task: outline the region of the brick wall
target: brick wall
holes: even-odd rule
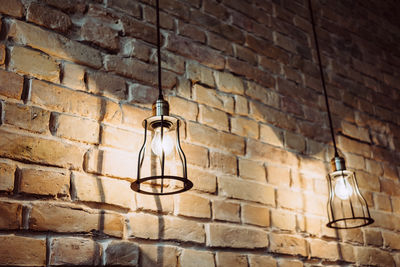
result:
[[[136,159],[143,137],[142,120],[151,114],[151,105],[157,96],[155,43],[156,37],[154,0],[0,0],[0,265],[110,265],[117,264],[133,266],[280,266],[363,265],[400,266],[400,39],[399,4],[394,1],[314,1],[320,43],[339,148],[350,169],[356,170],[360,188],[367,200],[375,223],[363,229],[333,231],[326,227],[327,184],[325,178],[333,154],[306,0],[161,0],[163,86],[173,114],[184,120],[183,148],[187,155],[189,177],[194,183],[194,190],[175,196],[157,197],[135,194],[129,187],[136,174]]]

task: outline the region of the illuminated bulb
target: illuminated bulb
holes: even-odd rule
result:
[[[164,151],[165,156],[169,155],[173,151],[174,145],[172,138],[164,133],[162,142],[161,139],[161,132],[157,131],[156,132],[154,138],[153,138],[151,146],[153,153],[160,157],[162,156],[162,152]]]
[[[335,193],[340,199],[345,200],[346,200],[352,195],[353,191],[352,187],[349,182],[345,180],[346,178],[345,179],[342,175],[339,179],[338,177],[336,182],[335,189]]]

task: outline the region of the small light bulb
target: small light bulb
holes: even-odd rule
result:
[[[347,178],[342,177],[344,176],[339,176],[341,177],[338,177],[335,186],[335,193],[340,199],[345,200],[346,200],[352,195],[353,191],[352,187],[348,181],[347,182]]]
[[[165,156],[169,155],[173,151],[174,145],[174,143],[171,137],[164,132],[163,139],[161,143],[161,133],[160,131],[156,131],[154,138],[153,138],[151,146],[153,153],[160,157],[162,156],[162,152],[164,151]]]

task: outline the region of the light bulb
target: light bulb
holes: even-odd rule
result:
[[[335,186],[335,195],[339,197],[340,199],[345,200],[346,200],[352,195],[353,191],[352,187],[345,177],[341,176],[337,178]]]
[[[163,139],[161,142],[161,133],[160,131],[156,131],[155,134],[154,138],[153,138],[151,146],[153,153],[160,157],[162,156],[162,152],[164,151],[165,156],[169,155],[173,151],[174,145],[174,143],[171,137],[164,132]]]

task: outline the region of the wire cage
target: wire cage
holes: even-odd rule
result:
[[[139,193],[154,195],[167,195],[180,193],[188,190],[193,187],[193,183],[187,177],[187,168],[186,157],[180,145],[180,134],[181,122],[177,117],[166,115],[156,115],[143,120],[144,134],[144,141],[138,155],[137,178],[131,185],[131,189]],[[166,101],[162,100],[164,105],[168,105]]]
[[[374,222],[370,215],[369,209],[366,201],[359,190],[355,174],[354,172],[345,169],[344,163],[344,159],[339,157],[333,159],[332,165],[334,165],[334,171],[327,175],[329,193],[329,197],[327,207],[329,223],[327,223],[327,227],[339,229],[347,229],[356,228],[368,225]]]

